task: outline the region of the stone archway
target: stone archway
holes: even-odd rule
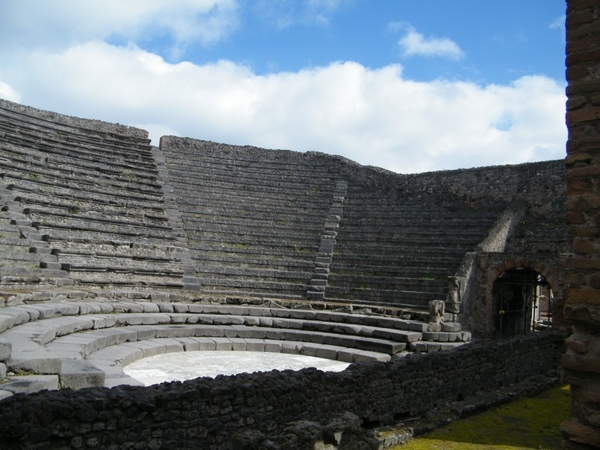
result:
[[[538,329],[551,325],[553,296],[549,284],[542,275],[535,271],[524,267],[516,267],[502,273],[495,281],[492,290],[494,318],[494,337],[503,338],[528,334]]]
[[[551,326],[553,321],[562,302],[562,291],[561,286],[553,271],[540,262],[524,258],[519,258],[503,262],[489,269],[488,276],[488,297],[491,301],[491,312],[492,337],[503,338],[525,334]]]

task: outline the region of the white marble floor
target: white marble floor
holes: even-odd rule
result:
[[[138,360],[122,369],[126,374],[142,382],[147,386],[168,381],[180,381],[202,377],[215,377],[220,374],[229,375],[246,372],[250,373],[263,371],[292,369],[297,370],[308,367],[315,367],[324,371],[343,371],[349,364],[344,362],[293,354],[260,352],[228,351],[196,351],[164,354]]]

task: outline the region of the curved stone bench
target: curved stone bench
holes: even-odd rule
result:
[[[12,352],[8,364],[11,369],[32,370],[37,373],[58,374],[63,386],[78,387],[89,385],[111,385],[129,381],[122,375],[122,367],[136,359],[160,353],[156,346],[162,347],[167,341],[156,344],[158,339],[177,340],[165,348],[165,352],[198,349],[269,351],[292,352],[350,362],[373,360],[384,361],[404,350],[408,344],[413,351],[436,351],[461,345],[470,339],[470,333],[460,332],[459,324],[445,324],[448,331],[426,334],[428,341],[420,342],[427,324],[397,318],[323,311],[275,309],[258,307],[168,303],[127,302],[115,303],[86,302],[65,304],[44,304],[5,308],[0,316],[0,338],[12,345]]]

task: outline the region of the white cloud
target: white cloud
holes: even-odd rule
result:
[[[20,0],[15,2],[4,2],[0,16],[0,44],[5,43],[5,47],[38,48],[51,48],[58,49],[70,45],[96,39],[104,40],[111,38],[134,42],[148,40],[152,35],[161,34],[169,37],[175,47],[180,47],[193,43],[210,44],[227,36],[238,26],[237,7],[236,0],[84,0]]]
[[[1,98],[15,102],[20,102],[20,98],[21,98],[20,94],[16,91],[9,85],[0,81],[0,98]]]
[[[393,23],[388,26],[393,31],[401,30],[405,31],[405,35],[397,41],[402,52],[403,56],[410,56],[419,55],[431,57],[432,56],[443,57],[455,60],[463,58],[465,54],[455,42],[447,38],[427,37],[417,32],[415,28],[408,24],[404,23]]]
[[[0,55],[7,67],[0,72],[0,86],[12,86],[12,91],[20,93],[22,103],[67,114],[128,124],[146,124],[155,140],[163,132],[233,144],[248,144],[271,148],[284,148],[300,151],[314,150],[343,155],[360,163],[380,166],[403,173],[562,158],[565,153],[566,128],[564,124],[564,86],[544,76],[524,77],[506,86],[444,81],[420,82],[403,79],[401,65],[392,65],[374,70],[353,62],[338,63],[293,73],[280,73],[258,76],[247,67],[226,61],[199,66],[188,62],[172,64],[135,46],[119,47],[96,41],[75,46],[60,52],[49,51]]]

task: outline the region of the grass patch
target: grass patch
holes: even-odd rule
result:
[[[568,386],[560,386],[548,390],[535,397],[521,399],[480,414],[452,423],[429,434],[411,441],[407,444],[391,447],[395,450],[524,450],[534,449],[557,450],[562,449],[559,424],[570,417],[571,398]]]

